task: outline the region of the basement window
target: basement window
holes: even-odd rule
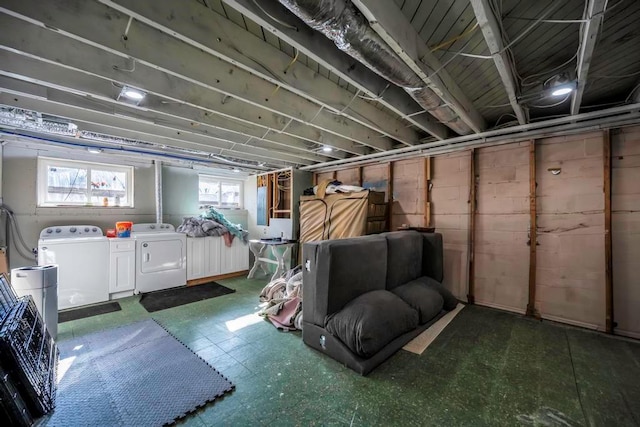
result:
[[[209,175],[199,175],[199,202],[203,207],[210,206],[226,209],[242,209],[243,187],[243,182],[221,178]]]
[[[98,207],[133,207],[133,167],[108,164],[40,157],[38,157],[38,207],[45,207],[85,206]]]

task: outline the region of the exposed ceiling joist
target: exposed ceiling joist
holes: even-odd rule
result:
[[[60,70],[69,69],[75,70],[121,84],[141,88],[150,93],[206,110],[224,117],[269,129],[320,144],[329,144],[336,148],[351,152],[351,148],[358,145],[352,140],[309,126],[268,110],[243,102],[238,99],[207,88],[190,80],[179,79],[156,68],[137,63],[134,70],[130,60],[37,26],[29,24],[4,14],[0,14],[0,27],[7,30],[0,33],[0,46],[44,61],[62,66]],[[378,142],[372,140],[369,144],[384,147],[391,146],[382,138],[377,138]],[[367,150],[361,146],[355,152],[361,154]]]
[[[352,0],[368,20],[370,25],[376,32],[428,86],[442,98],[445,103],[457,113],[468,126],[476,132],[481,132],[485,127],[485,121],[457,84],[453,80],[437,58],[432,54],[427,45],[396,4],[391,1],[384,2],[371,0]]]
[[[42,18],[50,28],[52,23],[65,35],[72,34],[74,38],[112,53],[113,64],[144,78],[142,72],[136,72],[136,68],[145,65],[139,71],[149,72],[151,68],[166,73],[220,94],[249,104],[283,116],[287,123],[290,119],[333,134],[338,138],[345,138],[381,150],[392,148],[392,143],[378,132],[353,121],[346,120],[295,94],[285,90],[278,90],[277,86],[213,56],[135,20],[128,24],[128,17],[114,10],[94,2],[81,2],[80,5],[92,5],[103,10],[93,12],[94,18],[79,5],[81,15],[75,16],[62,13],[59,17],[54,8],[46,10]],[[28,6],[25,12],[16,4],[11,7],[26,13],[37,8]],[[129,26],[127,39],[124,43],[120,34]],[[155,43],[161,45],[163,49],[148,49]],[[78,47],[82,50],[96,50],[93,46]],[[59,43],[64,43],[63,35],[58,32]],[[287,124],[280,124],[275,130],[283,129]],[[142,81],[138,87],[146,89]],[[27,14],[19,17],[32,19]],[[72,42],[79,43],[75,40],[69,40],[66,45]],[[81,66],[76,61],[75,68]],[[135,58],[135,65],[130,59]],[[73,11],[79,8],[68,8]]]
[[[165,117],[177,119],[186,123],[192,128],[205,130],[208,135],[243,145],[267,144],[277,150],[285,150],[294,155],[308,155],[317,160],[317,156],[310,152],[309,143],[287,135],[270,132],[246,124],[217,116],[206,111],[187,105],[148,94],[143,107],[119,103],[116,98],[121,89],[113,85],[109,81],[77,71],[61,68],[56,65],[0,49],[0,74],[37,83],[44,86],[88,97],[94,99],[93,103],[102,106],[108,105],[112,114],[128,115],[133,118],[162,123]],[[331,152],[325,157],[344,158],[344,152]],[[9,87],[6,79],[0,82],[0,88]],[[45,99],[51,99],[51,91],[40,96]],[[15,79],[12,83],[13,87],[17,84]]]
[[[608,0],[587,0],[586,16],[582,18],[586,20],[581,24],[579,46],[577,64],[577,86],[572,98],[571,105],[571,114],[575,115],[579,113],[591,63],[598,38],[599,32],[604,16]]]
[[[259,8],[253,0],[224,0],[224,2],[264,28],[336,74],[369,96],[377,99],[380,103],[438,139],[444,139],[448,137],[449,131],[447,127],[437,121],[420,107],[405,91],[394,85],[359,63],[345,53],[339,51],[333,43],[321,34],[313,30],[275,1],[271,2],[256,0],[261,3]],[[270,16],[280,21],[276,22],[264,14],[260,7],[267,11]],[[282,25],[280,22],[290,23],[290,25]]]
[[[511,105],[520,125],[528,123],[526,112],[518,102],[518,84],[512,68],[516,64],[512,64],[510,59],[505,49],[502,32],[497,20],[502,17],[496,17],[489,4],[489,0],[471,0],[471,4],[473,8],[477,21],[482,31],[483,35],[501,79]]]
[[[191,132],[187,128],[176,132],[176,125],[158,125],[128,118],[115,116],[107,112],[98,111],[93,103],[76,95],[69,94],[58,96],[64,102],[57,102],[28,97],[28,94],[19,95],[7,93],[0,93],[0,104],[36,111],[64,118],[80,125],[84,122],[89,123],[94,126],[98,126],[100,130],[95,127],[81,130],[93,131],[120,137],[152,142],[169,146],[195,150],[210,151],[214,154],[227,156],[250,161],[292,165],[311,165],[314,161],[301,159],[296,156],[266,148],[246,146],[235,146],[230,142]],[[73,103],[80,106],[72,106]],[[74,103],[73,98],[77,98]]]
[[[147,25],[171,35],[184,42],[241,68],[274,84],[306,98],[348,118],[408,145],[419,143],[420,136],[403,122],[383,111],[302,64],[297,62],[284,52],[236,25],[231,21],[199,3],[192,1],[177,3],[147,0],[102,0],[103,3]],[[61,13],[68,14],[66,9]]]

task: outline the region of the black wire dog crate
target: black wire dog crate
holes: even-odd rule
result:
[[[47,330],[31,296],[17,298],[3,275],[0,286],[0,414],[4,414],[14,425],[31,425],[31,420],[52,411],[55,405],[58,352],[57,346]]]

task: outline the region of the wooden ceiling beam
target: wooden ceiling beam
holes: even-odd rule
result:
[[[325,107],[330,111],[348,118],[407,145],[413,145],[419,142],[420,135],[400,120],[338,85],[334,82],[297,61],[281,50],[237,25],[223,16],[195,1],[176,2],[151,0],[99,0],[104,4],[125,14],[149,26],[175,37],[184,42],[241,68],[274,84]]]
[[[497,19],[501,19],[501,17],[496,17],[489,4],[489,0],[471,0],[471,4],[473,8],[477,21],[480,27],[508,97],[512,108],[517,118],[518,122],[522,125],[528,122],[527,115],[525,111],[518,101],[519,86],[512,69],[513,64],[507,53],[503,40],[503,36]]]
[[[221,104],[235,104],[239,108],[230,117],[246,115],[262,118],[276,114],[280,116],[279,121],[268,126],[277,131],[285,128],[290,120],[294,120],[299,128],[303,124],[308,134],[316,129],[335,135],[336,139],[346,139],[380,151],[391,149],[393,144],[392,140],[371,128],[332,113],[321,106],[275,85],[240,68],[135,20],[129,21],[129,17],[115,10],[91,1],[78,1],[78,7],[38,7],[35,0],[15,1],[7,0],[0,10],[19,16],[0,15],[0,28],[15,30],[18,34],[4,38],[9,39],[24,35],[30,41],[39,36],[53,51],[69,51],[59,62],[80,69],[94,70],[95,66],[82,54],[74,55],[74,51],[87,52],[103,58],[98,64],[104,65],[107,60],[112,62],[103,71],[114,71],[139,77],[138,88],[146,90],[145,83],[152,74],[164,73],[168,75],[167,87],[188,84],[198,86],[201,93],[216,92],[216,96],[229,101]],[[40,46],[34,46],[18,41],[24,51],[37,51]],[[102,10],[91,10],[88,6],[97,6]],[[31,24],[35,19],[41,26]],[[47,52],[40,52],[45,58]]]
[[[256,162],[263,162],[289,166],[314,164],[314,161],[299,158],[292,154],[278,151],[269,148],[246,146],[237,147],[235,143],[196,133],[178,124],[170,123],[159,125],[144,122],[128,117],[116,116],[109,112],[101,111],[97,104],[78,95],[57,93],[55,89],[50,89],[54,101],[31,97],[27,94],[23,94],[3,89],[0,93],[0,104],[39,112],[66,119],[78,125],[80,130],[102,133],[113,136],[150,142],[171,147],[208,152],[214,155],[224,156]]]
[[[0,27],[7,31],[0,32],[0,48],[10,52],[20,52],[22,56],[34,58],[46,63],[58,65],[62,70],[78,71],[83,74],[100,78],[116,85],[126,85],[141,89],[151,94],[165,98],[170,102],[187,105],[204,110],[235,122],[240,122],[309,141],[319,145],[330,144],[335,148],[356,154],[366,154],[369,150],[356,142],[303,124],[221,93],[208,89],[191,81],[180,79],[154,68],[136,63],[134,70],[131,61],[44,28],[22,22],[6,15],[0,14]],[[1,65],[8,67],[13,65],[9,63]],[[28,70],[24,71],[37,72],[41,70]],[[63,73],[59,78],[67,78]]]
[[[588,74],[598,37],[600,28],[603,20],[608,0],[587,0],[586,16],[582,18],[586,20],[581,25],[580,35],[581,33],[577,62],[577,84],[571,102],[571,115],[579,114],[584,92],[587,82]]]
[[[298,50],[323,66],[397,114],[405,118],[410,122],[440,140],[447,138],[450,133],[449,129],[426,112],[402,89],[392,84],[345,53],[339,50],[332,41],[308,26],[276,1],[246,0],[224,0],[225,4],[236,10]]]
[[[360,0],[353,0],[353,2],[368,20],[371,27],[418,76],[431,89],[475,132],[482,132],[486,126],[484,119],[466,96],[462,90],[443,67],[439,60],[432,54],[427,45],[402,12],[400,8],[392,1]]]

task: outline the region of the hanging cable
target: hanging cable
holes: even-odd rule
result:
[[[625,100],[625,103],[628,103],[632,97],[635,91],[640,88],[640,83],[636,85],[632,90]]]
[[[500,54],[504,52],[516,43],[526,35],[550,14],[556,10],[563,2],[555,2],[553,6],[546,10],[538,19],[526,28],[514,39],[512,41],[497,52],[492,55]],[[455,52],[451,57],[438,68],[436,70],[429,74],[429,77],[436,75],[457,57],[465,53],[464,50],[470,43],[474,39],[469,39],[461,48],[459,52]]]
[[[448,40],[437,45],[433,46],[430,48],[431,52],[434,52],[455,42],[461,39],[474,32],[479,26],[478,22],[476,20],[476,22],[471,28],[456,36]]]

